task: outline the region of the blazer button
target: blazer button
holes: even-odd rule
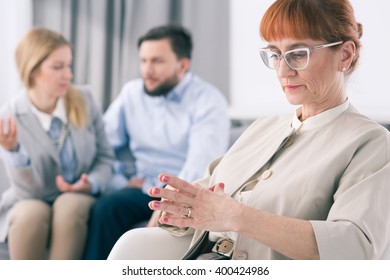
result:
[[[269,178],[272,174],[272,171],[268,169],[269,170],[264,171],[261,176],[262,179],[265,180]]]
[[[244,251],[240,250],[236,250],[238,251],[235,251],[232,258],[235,260],[246,260],[248,258],[248,254]]]

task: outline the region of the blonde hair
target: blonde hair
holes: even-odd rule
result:
[[[34,82],[32,78],[33,73],[38,70],[45,59],[54,51],[60,47],[65,46],[71,47],[71,45],[61,34],[45,28],[36,27],[29,30],[21,39],[17,46],[15,54],[16,63],[21,80],[27,89],[31,89]],[[75,88],[71,84],[65,97],[65,105],[69,122],[79,129],[86,126],[88,119],[88,115],[85,102],[83,98]]]

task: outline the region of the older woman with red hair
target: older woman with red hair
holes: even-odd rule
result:
[[[276,0],[267,11],[261,21],[260,34],[268,44],[260,50],[260,56],[266,66],[275,72],[288,102],[298,108],[290,116],[273,116],[259,119],[253,123],[225,155],[210,163],[206,177],[190,183],[168,174],[161,174],[159,179],[169,187],[149,189],[149,194],[153,197],[163,199],[150,202],[151,209],[163,211],[159,219],[160,228],[129,231],[121,238],[111,252],[110,259],[153,258],[211,259],[380,259],[390,238],[390,209],[388,201],[390,196],[390,133],[380,125],[358,112],[348,99],[346,83],[358,64],[361,45],[362,25],[356,22],[353,9],[348,0]],[[143,251],[135,249],[141,235],[149,237],[150,247],[149,256]],[[177,249],[175,254],[169,253],[173,248]]]

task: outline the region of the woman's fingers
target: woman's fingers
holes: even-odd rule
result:
[[[190,183],[177,177],[167,174],[164,173],[159,175],[159,180],[164,183],[174,188],[183,192],[186,192],[190,194],[195,195],[197,194],[199,190],[199,186]]]
[[[190,227],[194,227],[194,226],[196,223],[197,222],[193,219],[184,218],[171,215],[167,214],[168,215],[161,216],[159,220],[160,223],[163,224],[173,225],[181,228]]]
[[[229,197],[224,194],[224,183],[218,183],[213,186],[206,188],[196,184],[192,184],[174,176],[167,174],[161,174],[158,179],[167,185],[166,189],[157,187],[149,189],[148,194],[153,197],[162,199],[159,201],[152,201],[148,204],[151,210],[159,210],[163,213],[159,219],[160,223],[173,225],[180,227],[188,227],[203,228],[207,229],[212,228],[225,228],[224,222],[221,216],[226,209],[221,212],[219,205],[220,200]]]
[[[16,138],[17,134],[17,127],[16,120],[10,117],[8,119],[8,135],[13,138]]]
[[[183,206],[166,201],[162,202],[163,201],[152,201],[148,203],[150,209],[155,210],[159,210],[164,212],[173,214],[178,215],[176,214],[181,213]]]
[[[0,118],[0,144],[6,149],[11,151],[16,149],[18,143],[17,142],[17,125],[15,120],[11,117],[10,117],[6,120],[4,120]]]
[[[162,202],[168,201],[170,202],[174,202],[179,204],[183,204],[192,205],[193,200],[193,196],[187,193],[184,193],[180,191],[172,190],[171,190],[164,188],[155,187],[148,190],[148,192],[149,196],[162,199]]]
[[[215,185],[214,184],[214,189],[212,190],[216,193],[224,193],[224,185],[223,183],[219,183]]]

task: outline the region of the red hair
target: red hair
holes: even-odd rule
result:
[[[266,41],[271,41],[283,38],[306,39],[320,40],[329,43],[340,41],[354,41],[356,48],[355,58],[350,68],[354,68],[359,56],[359,51],[361,47],[362,25],[356,22],[353,8],[348,0],[276,0],[268,9],[261,20],[260,27],[260,36]]]

